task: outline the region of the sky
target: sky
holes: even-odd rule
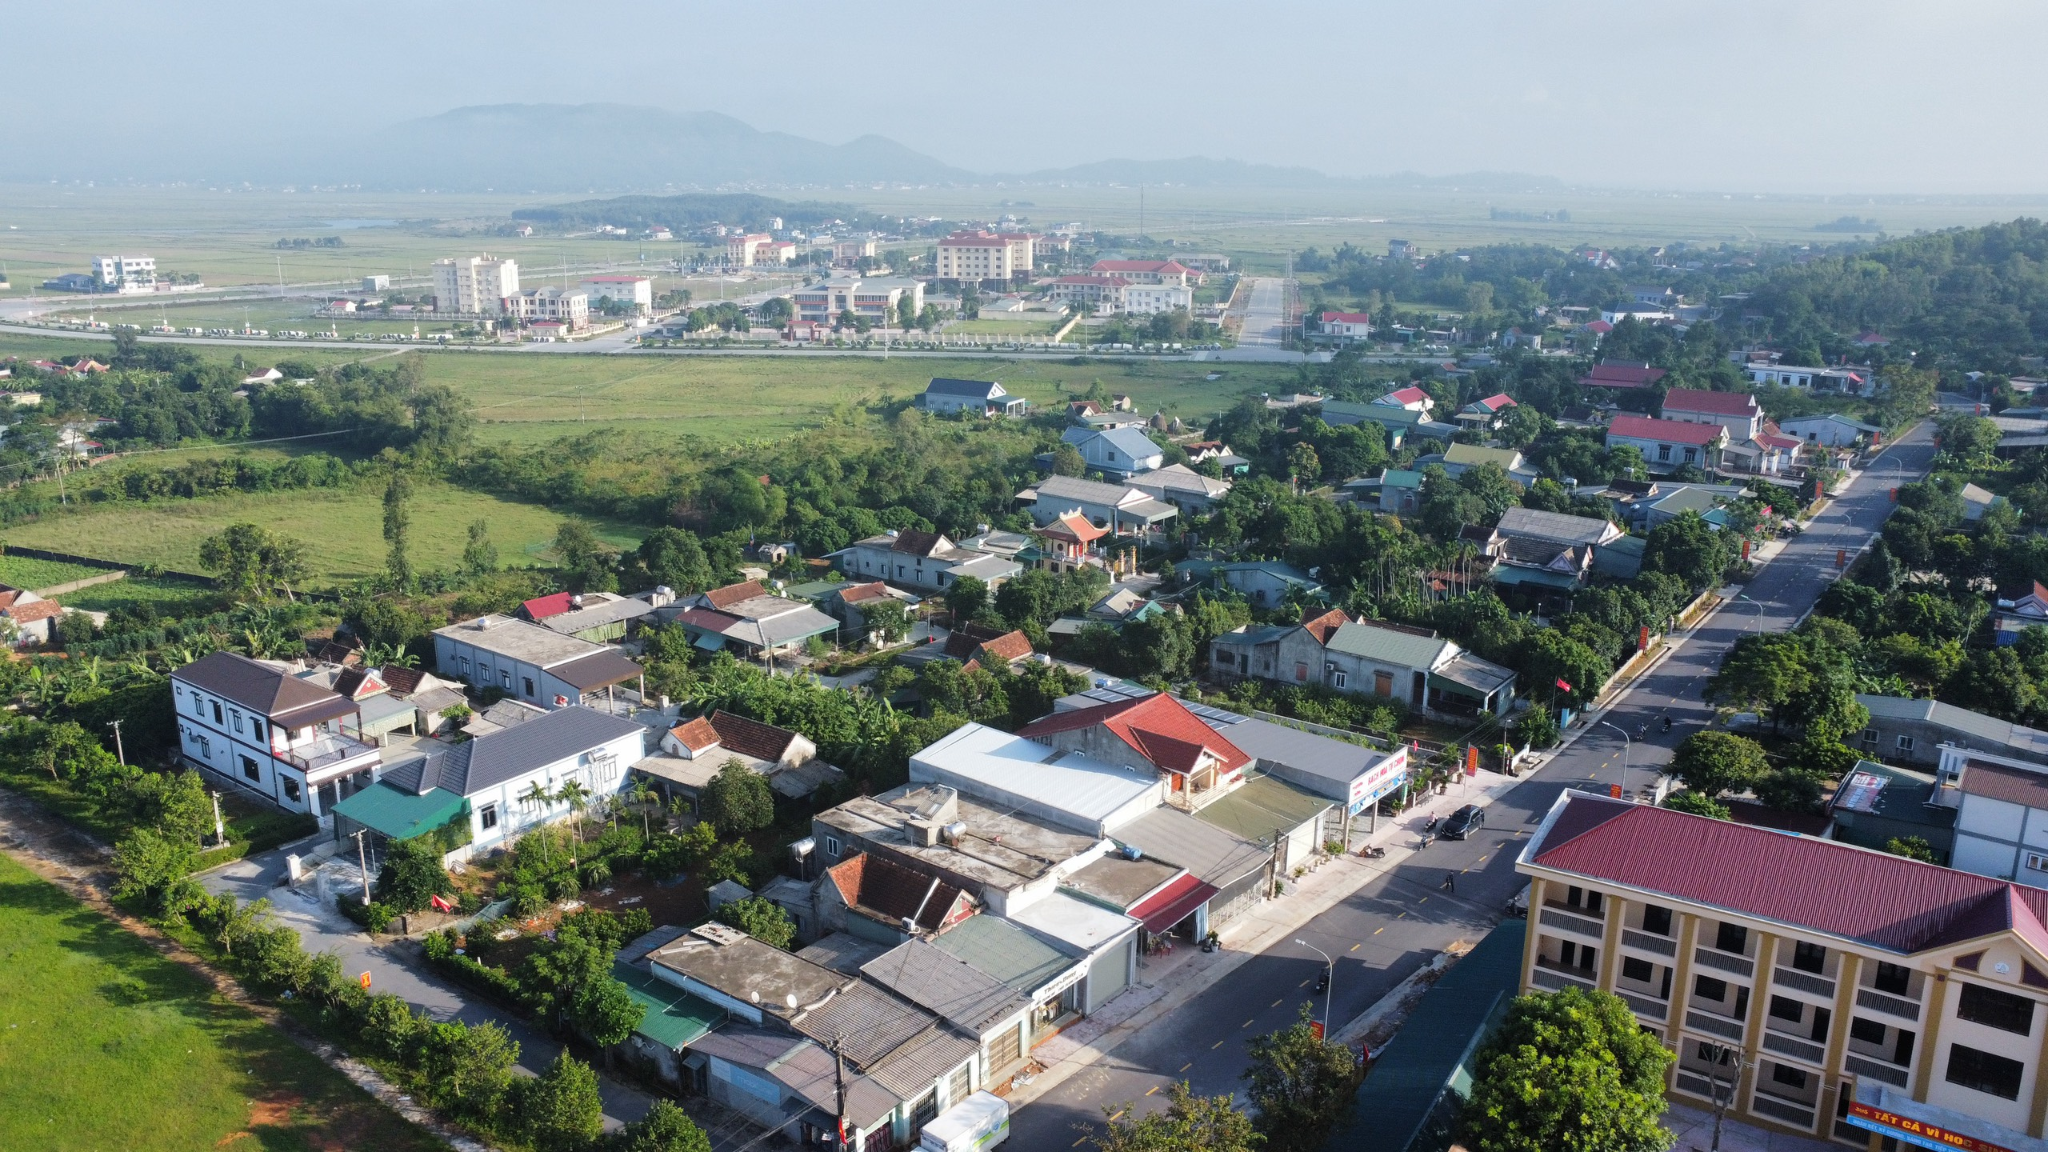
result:
[[[2048,37],[2048,5],[2035,0],[1733,0],[1681,5],[1625,0],[1353,0],[1349,3],[1068,2],[696,3],[360,0],[318,5],[234,0],[71,0],[11,6],[4,20],[10,114],[0,118],[0,151],[217,155],[306,143],[473,104],[605,102],[724,112],[756,126],[836,143],[874,132],[971,171],[1020,172],[1114,158],[1161,159],[1198,155],[1315,168],[1338,176],[1513,170],[1594,186],[1756,192],[2031,193],[2048,191],[2048,74],[2037,58]]]

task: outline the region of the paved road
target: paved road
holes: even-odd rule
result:
[[[1253,280],[1244,321],[1238,340],[1238,347],[1277,346],[1281,344],[1284,319],[1285,295],[1285,282],[1282,278],[1262,277]]]
[[[1643,787],[1655,780],[1644,767],[1667,762],[1674,743],[1712,719],[1699,693],[1733,640],[1747,630],[1786,631],[1809,610],[1832,576],[1837,548],[1855,552],[1890,512],[1889,487],[1925,473],[1933,452],[1925,425],[1893,448],[1754,579],[1745,591],[1762,609],[1735,600],[1686,637],[1680,649],[1619,699],[1606,715],[1633,734],[1637,723],[1648,723],[1650,735],[1633,749],[1629,779],[1622,779],[1622,739],[1607,728],[1594,728],[1488,809],[1486,828],[1464,842],[1439,842],[1385,869],[1361,890],[1237,971],[1024,1108],[1013,1118],[1013,1134],[1022,1149],[1058,1149],[1078,1142],[1078,1124],[1101,1125],[1104,1112],[1134,1101],[1141,1111],[1163,1107],[1165,1086],[1185,1077],[1199,1094],[1242,1093],[1247,1039],[1290,1024],[1302,1003],[1312,1000],[1314,977],[1323,963],[1295,937],[1338,957],[1330,1017],[1340,1023],[1356,1017],[1438,951],[1459,940],[1475,941],[1498,921],[1505,904],[1523,884],[1512,865],[1521,845],[1564,787],[1587,782]],[[1657,721],[1669,711],[1674,731],[1661,734]],[[1455,894],[1440,888],[1449,872],[1457,872]]]

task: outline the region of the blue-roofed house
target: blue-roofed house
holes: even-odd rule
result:
[[[1277,607],[1286,601],[1291,592],[1310,598],[1321,598],[1324,588],[1313,576],[1283,561],[1247,561],[1219,564],[1213,568],[1213,578],[1218,585],[1240,592],[1256,607]]]
[[[1071,426],[1061,435],[1064,442],[1075,446],[1089,470],[1098,471],[1110,480],[1122,480],[1160,468],[1164,461],[1164,450],[1149,439],[1141,429],[1134,427],[1103,429]]]
[[[1422,471],[1407,469],[1386,469],[1380,479],[1379,496],[1379,507],[1382,512],[1398,514],[1415,512],[1419,507],[1421,489],[1424,477]]]
[[[999,382],[966,380],[951,378],[931,378],[919,404],[927,411],[941,413],[965,411],[984,417],[999,415],[1022,415],[1030,406],[1026,399],[1009,395]]]

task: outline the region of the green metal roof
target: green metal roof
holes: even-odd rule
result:
[[[1392,665],[1427,670],[1439,660],[1450,641],[1363,623],[1345,623],[1332,634],[1326,645],[1330,650]]]
[[[1423,482],[1424,477],[1421,471],[1406,469],[1387,469],[1381,477],[1382,487],[1419,488]]]
[[[1010,921],[988,915],[974,915],[932,939],[933,944],[974,968],[1016,989],[1027,992],[1041,987],[1072,966],[1076,961]]]
[[[1453,965],[1422,999],[1394,1039],[1386,1046],[1355,1094],[1347,1122],[1339,1126],[1323,1147],[1330,1152],[1351,1152],[1369,1132],[1371,1146],[1389,1152],[1439,1152],[1448,1147],[1454,1108],[1442,1106],[1447,1095],[1468,1096],[1472,1077],[1471,1061],[1517,992],[1527,921],[1508,918]]]
[[[1454,443],[1445,450],[1444,457],[1446,463],[1477,466],[1489,463],[1496,464],[1504,470],[1510,470],[1520,462],[1521,454],[1514,450],[1458,443]]]
[[[1244,839],[1261,843],[1270,843],[1275,830],[1283,828],[1290,832],[1319,813],[1334,806],[1334,802],[1271,776],[1251,776],[1245,784],[1222,798],[1208,804],[1195,813],[1198,818]]]
[[[816,601],[824,598],[836,591],[854,586],[852,582],[844,581],[816,580],[788,586],[781,591],[783,595],[791,598]]]
[[[381,780],[333,805],[333,812],[395,840],[406,840],[439,828],[462,814],[468,807],[464,797],[452,791],[435,788],[422,795],[410,793]]]
[[[635,1031],[672,1050],[679,1050],[706,1034],[724,1019],[724,1012],[712,1004],[655,977],[646,970],[615,960],[612,975],[625,986],[632,997],[643,1009],[643,1017]]]

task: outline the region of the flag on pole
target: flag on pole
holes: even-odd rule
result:
[[[1572,685],[1561,678],[1555,680],[1556,688],[1566,691],[1573,691]]]
[[[360,975],[359,980],[361,987],[367,990],[371,987],[372,981],[372,977],[370,972],[366,971]]]

